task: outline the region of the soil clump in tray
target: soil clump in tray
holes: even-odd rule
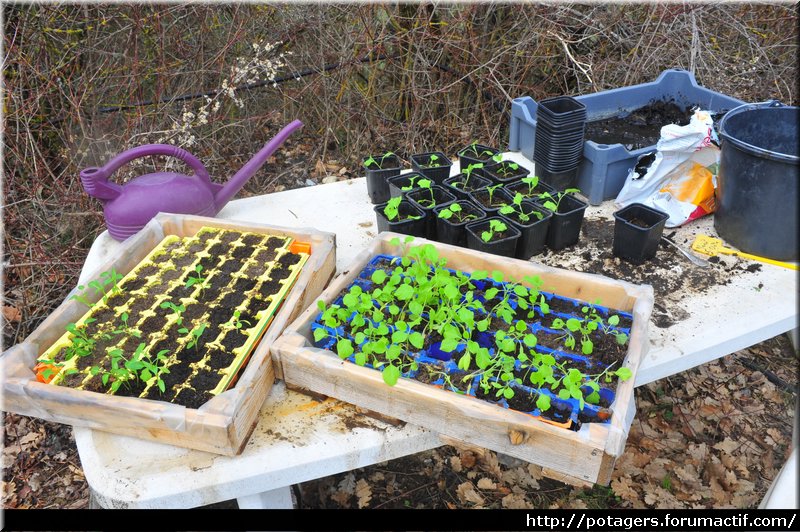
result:
[[[593,141],[599,144],[622,144],[630,151],[654,145],[659,141],[661,127],[670,124],[676,124],[680,126],[688,125],[695,106],[681,107],[672,101],[655,101],[629,113],[601,120],[586,122],[585,139]]]

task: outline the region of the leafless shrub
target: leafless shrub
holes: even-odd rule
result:
[[[776,98],[790,105],[797,102],[797,13],[792,5],[671,3],[619,4],[376,4],[81,4],[31,4],[4,5],[4,304],[14,309],[4,313],[4,339],[7,345],[20,341],[49,313],[75,283],[90,244],[103,228],[100,206],[83,192],[77,176],[82,167],[100,164],[126,148],[156,140],[188,111],[196,114],[207,96],[214,98],[236,59],[251,56],[255,42],[282,42],[274,53],[291,52],[280,75],[288,78],[274,88],[270,82],[236,92],[242,106],[221,98],[222,110],[196,126],[194,151],[218,181],[231,174],[286,122],[298,117],[306,124],[302,134],[286,144],[297,164],[254,179],[246,193],[262,193],[303,183],[318,160],[336,159],[356,176],[360,156],[389,149],[406,156],[426,148],[452,153],[473,139],[502,147],[506,144],[511,98],[527,94],[537,99],[563,94],[580,94],[654,80],[664,68],[692,69],[701,85],[751,102]],[[117,178],[125,179],[144,170],[138,168]],[[162,167],[166,162],[156,159],[147,165]]]

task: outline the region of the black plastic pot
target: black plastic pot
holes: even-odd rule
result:
[[[488,218],[479,221],[470,223],[466,225],[467,240],[467,247],[470,249],[514,258],[518,241],[521,236],[521,232],[517,228],[510,224],[499,216]],[[496,238],[488,242],[484,242],[481,236],[483,232],[489,229],[490,221],[494,219],[502,221],[507,226],[507,230],[501,234],[500,238]]]
[[[410,192],[406,193],[405,197],[419,209],[424,212],[426,219],[426,237],[430,240],[437,240],[437,227],[434,209],[439,206],[448,204],[456,200],[456,197],[442,187],[437,185],[433,185],[430,190],[420,188]],[[429,205],[426,200],[430,200],[431,193],[435,202],[433,205]]]
[[[382,161],[382,168],[378,169],[373,165],[370,167],[365,166],[367,189],[371,203],[375,204],[386,202],[390,197],[389,185],[386,180],[390,177],[400,174],[402,168],[400,159],[395,155],[391,155]],[[372,157],[380,162],[380,156],[377,157]],[[369,159],[365,157],[364,161]]]
[[[557,251],[577,243],[580,236],[580,231],[586,208],[588,204],[569,194],[563,196],[558,206],[558,210],[553,214],[548,231],[546,243],[548,248],[554,251]],[[536,202],[543,205],[542,201]]]
[[[486,213],[476,205],[468,200],[458,200],[445,205],[437,206],[433,212],[435,217],[437,232],[437,239],[441,242],[459,246],[466,247],[466,225],[486,218]],[[468,221],[459,222],[455,216],[448,219],[440,218],[439,213],[446,208],[450,207],[454,204],[458,204],[462,209],[463,215],[471,214],[478,217]]]
[[[403,199],[398,208],[399,214],[398,219],[391,221],[387,219],[384,212],[387,202],[375,206],[374,209],[377,219],[378,232],[390,231],[414,236],[424,238],[426,235],[426,214],[410,201]],[[410,215],[420,217],[416,219],[401,219]]]
[[[546,99],[540,101],[537,110],[537,119],[545,122],[554,126],[568,126],[580,120],[585,120],[587,112],[584,104],[572,97],[568,96],[559,96]]]
[[[470,199],[469,193],[476,190],[483,188],[492,184],[492,181],[480,176],[474,171],[469,178],[462,172],[445,180],[442,186],[459,199],[468,200]],[[466,187],[462,186],[466,181]]]
[[[563,191],[569,188],[575,188],[577,183],[578,165],[576,165],[572,168],[564,171],[551,171],[544,165],[538,162],[536,165],[537,170],[537,174],[541,179],[547,183],[556,191]]]
[[[405,192],[409,192],[417,189],[416,182],[420,179],[429,179],[418,172],[408,172],[406,173],[391,177],[387,179],[390,195],[392,198],[401,196]],[[407,190],[402,189],[407,187],[412,187]]]
[[[477,151],[477,155],[473,149],[473,145],[470,145],[463,148],[457,153],[459,160],[460,169],[466,169],[470,164],[483,163],[487,165],[493,162],[492,157],[500,152],[497,149],[487,146],[479,144],[475,144],[474,147]]]
[[[493,206],[488,204],[489,196],[489,187],[485,187],[469,193],[469,199],[487,213],[487,215],[492,216],[496,214],[502,204],[507,204],[513,202],[513,196],[503,187],[499,187],[495,189],[491,197]]]
[[[438,185],[442,185],[445,179],[449,177],[452,164],[450,160],[441,152],[428,152],[420,154],[415,154],[410,157],[413,170],[424,175],[433,181]],[[436,155],[438,158],[435,166],[426,166],[430,164],[431,155]]]
[[[495,183],[509,184],[519,180],[530,175],[532,173],[529,169],[510,161],[504,160],[500,162],[491,164],[483,168],[483,176],[488,179],[492,180]],[[511,169],[509,165],[517,164],[517,169],[515,170]],[[503,172],[504,169],[508,169],[509,172]]]
[[[540,254],[544,249],[549,228],[553,213],[550,210],[543,207],[530,200],[522,200],[521,207],[524,213],[530,216],[529,220],[523,222],[516,213],[500,214],[502,218],[506,219],[508,223],[520,230],[521,234],[517,244],[516,254],[516,258],[527,260],[533,256]],[[532,213],[537,212],[542,215],[541,220]]]
[[[663,231],[666,222],[669,216],[666,212],[638,203],[633,203],[619,210],[614,213],[615,223],[613,245],[613,255],[635,264],[640,264],[654,257],[656,253]]]

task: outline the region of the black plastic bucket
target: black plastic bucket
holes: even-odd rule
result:
[[[798,244],[797,237],[798,215],[797,199],[800,162],[798,146],[798,125],[800,114],[797,107],[782,106],[776,102],[743,105],[729,112],[721,121],[719,131],[722,141],[716,198],[716,211],[714,215],[714,226],[720,237],[742,251],[776,260],[789,261],[798,260]]]

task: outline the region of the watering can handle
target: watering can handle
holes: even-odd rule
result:
[[[147,156],[162,155],[175,157],[183,161],[194,171],[197,176],[211,185],[211,180],[207,170],[196,157],[187,151],[176,146],[165,144],[147,144],[126,151],[114,157],[101,168],[95,167],[87,168],[80,172],[81,181],[88,194],[98,198],[108,200],[116,197],[122,192],[122,186],[108,181],[112,174],[124,165],[135,159]]]

